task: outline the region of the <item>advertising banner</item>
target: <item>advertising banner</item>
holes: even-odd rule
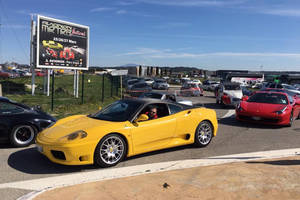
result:
[[[89,62],[89,27],[59,20],[38,15],[37,34],[37,68],[50,68],[69,69],[84,70],[88,70]]]

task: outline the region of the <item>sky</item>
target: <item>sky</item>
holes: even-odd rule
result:
[[[90,66],[118,66],[128,64],[137,64],[155,66],[167,66],[171,67],[180,66],[194,67],[211,70],[230,69],[278,71],[289,70],[300,71],[300,0],[294,0],[87,0],[83,1],[57,0],[46,1],[42,0],[0,0],[0,63],[15,61],[19,63],[29,64],[30,46],[30,16],[38,14],[91,27],[90,28]]]

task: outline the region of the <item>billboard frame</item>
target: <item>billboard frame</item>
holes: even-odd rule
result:
[[[89,68],[89,41],[90,33],[89,26],[82,25],[70,22],[57,19],[40,15],[37,15],[37,41],[36,45],[37,49],[36,54],[36,68],[58,69],[62,69],[79,70],[88,70]],[[72,26],[76,26],[78,27],[87,29],[87,35],[86,60],[86,67],[59,66],[51,65],[39,65],[40,53],[40,42],[39,44],[40,36],[40,19],[43,19],[51,21],[68,25]]]

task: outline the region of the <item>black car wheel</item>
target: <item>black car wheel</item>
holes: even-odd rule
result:
[[[213,136],[213,128],[210,122],[206,121],[202,121],[198,126],[196,130],[195,136],[195,140],[194,144],[199,147],[204,147],[208,145],[211,141]]]
[[[94,155],[94,164],[101,167],[110,167],[115,165],[122,161],[126,155],[127,149],[127,145],[123,138],[120,135],[116,134],[111,134],[104,136],[98,144],[95,150]]]
[[[33,143],[35,139],[37,132],[36,128],[32,127],[34,126],[26,125],[16,125],[12,130],[10,136],[10,143],[16,147],[24,147],[29,145]]]
[[[293,110],[291,113],[289,122],[288,127],[292,127],[294,118],[293,117]]]

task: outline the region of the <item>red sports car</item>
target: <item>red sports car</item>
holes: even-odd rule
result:
[[[293,96],[293,97],[283,92],[260,91],[247,98],[244,97],[236,109],[236,119],[240,121],[248,121],[267,124],[278,125],[285,125],[292,126],[293,121],[300,118],[300,98]]]

